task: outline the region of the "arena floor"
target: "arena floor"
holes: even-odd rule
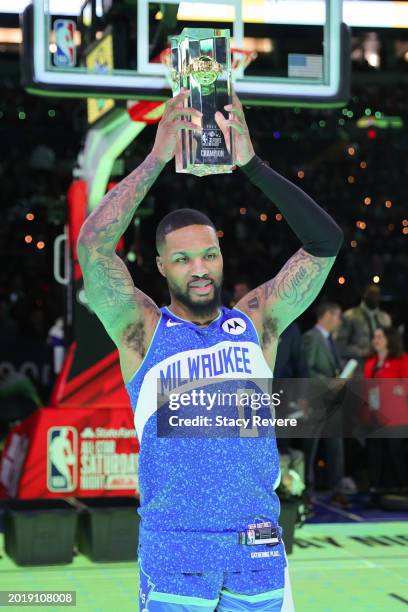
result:
[[[307,523],[296,531],[293,553],[288,556],[296,612],[391,612],[406,611],[408,604],[408,522],[395,514],[368,520],[352,512],[336,511],[332,512],[326,508],[324,499],[320,498],[317,507],[318,512],[326,512],[326,522]],[[76,555],[72,564],[64,566],[36,567],[24,568],[16,566],[5,554],[1,545],[2,555],[0,561],[0,590],[75,590],[77,594],[77,604],[75,609],[81,612],[109,612],[116,610],[123,612],[138,612],[138,575],[136,562],[94,564],[82,555]],[[19,606],[12,606],[18,610],[23,608]],[[55,609],[47,606],[47,611]]]

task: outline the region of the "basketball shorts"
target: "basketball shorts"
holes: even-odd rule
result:
[[[143,569],[143,559],[139,556],[138,562],[140,574],[139,603],[139,612],[215,612],[255,611],[260,612],[295,612],[292,595],[288,567],[277,570],[245,570],[237,572],[212,571],[204,573],[176,573],[150,572],[149,576]]]

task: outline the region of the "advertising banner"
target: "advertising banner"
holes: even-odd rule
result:
[[[78,408],[42,408],[10,431],[6,441],[0,464],[0,486],[4,497],[16,497],[24,499],[37,498],[52,498],[69,496],[86,497],[128,495],[138,494],[138,469],[139,447],[130,408],[109,408],[88,409]]]

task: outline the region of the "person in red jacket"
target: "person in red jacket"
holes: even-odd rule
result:
[[[408,354],[404,352],[401,336],[396,328],[391,327],[386,329],[381,328],[377,328],[374,333],[372,344],[374,350],[373,354],[366,358],[364,365],[364,378],[408,378]]]
[[[390,466],[390,472],[387,485],[399,488],[406,486],[405,452],[406,436],[402,437],[400,427],[397,431],[393,425],[400,426],[408,426],[408,414],[407,381],[401,380],[401,384],[393,383],[378,386],[378,409],[370,412],[376,415],[379,426],[386,427],[381,431],[390,433],[389,437],[367,439],[368,473],[370,486],[371,500],[376,503],[378,496],[378,490],[382,481],[382,467]],[[408,355],[404,350],[401,337],[397,329],[392,328],[377,328],[374,333],[372,344],[374,351],[364,362],[364,377],[368,379],[408,379]],[[375,407],[376,401],[371,403]]]

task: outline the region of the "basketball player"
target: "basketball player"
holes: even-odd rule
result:
[[[77,245],[88,301],[118,348],[123,379],[131,400],[140,447],[139,478],[141,519],[138,554],[140,574],[140,610],[151,612],[202,612],[234,610],[294,611],[282,529],[278,524],[280,505],[275,490],[281,480],[276,438],[165,438],[157,436],[157,380],[166,381],[175,369],[186,378],[193,362],[200,378],[251,376],[260,379],[272,379],[279,334],[317,298],[342,244],[343,234],[333,219],[300,189],[271,169],[255,155],[240,101],[234,93],[233,104],[225,106],[229,119],[216,112],[215,119],[230,147],[228,128],[232,127],[238,168],[275,203],[302,244],[277,275],[243,297],[232,310],[220,304],[223,262],[215,226],[207,216],[196,210],[183,207],[165,216],[156,228],[157,268],[167,281],[170,295],[170,306],[160,308],[134,285],[124,262],[115,253],[115,247],[145,196],[167,162],[174,157],[178,130],[197,130],[201,113],[183,104],[189,92],[184,90],[166,103],[151,152],[139,166],[110,191],[83,224]],[[267,543],[260,542],[260,529]]]

